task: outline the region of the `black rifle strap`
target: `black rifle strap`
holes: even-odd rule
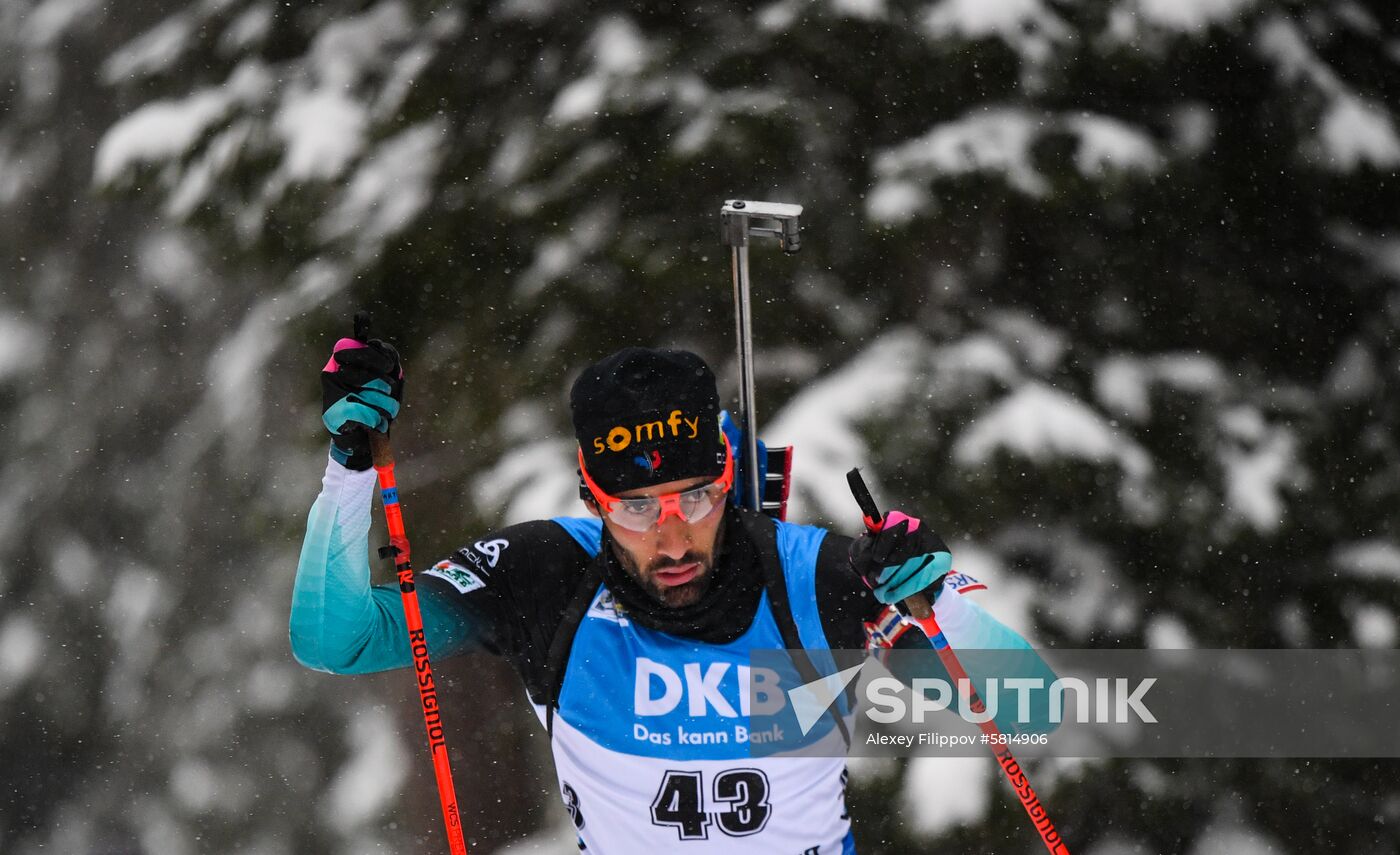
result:
[[[546,663],[548,689],[545,699],[547,733],[552,741],[552,728],[555,710],[558,706],[569,657],[575,636],[602,583],[604,555],[601,550],[586,566],[574,595],[563,614],[552,639]]]
[[[777,548],[775,521],[767,516],[746,513],[741,515],[757,550],[772,613],[776,622],[785,647],[789,651],[794,664],[803,683],[809,683],[822,678],[812,663],[798,631],[792,611],[784,571]],[[832,714],[846,744],[850,745],[851,737],[847,724],[837,708]]]

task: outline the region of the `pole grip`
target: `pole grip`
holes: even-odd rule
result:
[[[394,457],[391,443],[387,434],[373,430],[367,430],[373,466],[377,468],[393,467],[394,463]]]
[[[377,468],[386,468],[394,466],[394,459],[391,444],[387,433],[367,429],[373,466]],[[353,316],[353,338],[358,342],[368,343],[371,333],[371,316],[367,310],[362,309],[355,312]]]
[[[934,613],[926,595],[922,593],[917,593],[903,600],[903,604],[908,610],[910,615],[917,621],[925,621]]]
[[[367,343],[370,337],[371,323],[371,317],[367,310],[362,309],[355,312],[353,316],[353,337],[358,341]]]
[[[857,467],[850,470],[847,474],[848,485],[862,513],[865,526],[872,534],[883,529],[884,517]],[[921,623],[928,620],[934,613],[926,595],[919,593],[906,598],[902,603],[908,614]],[[932,632],[937,632],[936,623],[931,625]]]
[[[848,485],[856,502],[863,515],[863,522],[867,530],[872,533],[878,532],[883,528],[884,517],[857,467],[850,470],[847,474]]]

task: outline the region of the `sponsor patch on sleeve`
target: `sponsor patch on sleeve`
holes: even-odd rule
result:
[[[952,572],[947,575],[944,581],[944,587],[951,589],[961,594],[987,589],[987,585],[964,573]]]
[[[425,572],[424,575],[431,575],[445,580],[463,594],[485,587],[485,583],[474,573],[458,564],[449,560],[439,562]]]

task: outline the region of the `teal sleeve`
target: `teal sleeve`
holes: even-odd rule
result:
[[[934,609],[945,643],[952,649],[976,690],[994,714],[994,721],[1003,733],[1043,733],[1056,729],[1049,716],[1049,687],[1057,677],[1051,668],[1023,637],[997,620],[979,605],[955,591],[945,589],[936,600]],[[906,684],[921,676],[951,682],[947,671],[935,653],[927,648],[916,653],[902,645],[888,661],[891,672]],[[922,632],[915,626],[906,635],[916,635],[918,648],[925,644]],[[937,647],[941,639],[927,639],[929,646]],[[990,691],[993,677],[996,681],[996,692]]]
[[[359,674],[410,666],[412,661],[402,603],[397,585],[370,586],[368,538],[377,479],[374,470],[351,471],[330,459],[320,492],[311,510],[294,583],[289,627],[292,652],[297,661],[309,668],[339,674]],[[445,590],[432,586],[418,586],[418,600],[431,656],[438,659],[475,649],[479,641],[468,615]]]

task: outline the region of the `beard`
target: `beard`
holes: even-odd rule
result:
[[[713,555],[694,550],[686,552],[680,559],[660,558],[653,561],[645,568],[641,568],[635,558],[624,549],[618,548],[616,552],[623,568],[651,598],[670,608],[678,608],[692,605],[698,602],[709,589],[713,580]],[[699,564],[699,570],[693,578],[680,585],[666,585],[661,582],[657,574],[660,570],[692,564]]]

